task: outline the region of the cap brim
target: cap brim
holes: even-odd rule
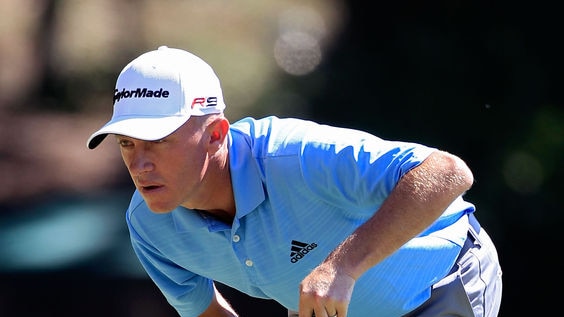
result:
[[[148,141],[152,141],[161,139],[169,135],[175,131],[187,121],[190,116],[171,116],[173,117],[153,118],[129,118],[109,122],[100,129],[91,135],[87,142],[87,146],[89,149],[93,149],[101,143],[108,134],[113,134],[122,135],[137,139]]]

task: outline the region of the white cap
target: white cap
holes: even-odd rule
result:
[[[114,106],[112,119],[100,129],[91,135],[87,142],[87,147],[92,150],[101,143],[107,134],[117,134],[143,140],[152,141],[162,139],[175,131],[192,116],[200,116],[215,113],[222,113],[225,108],[220,81],[210,65],[198,57],[184,50],[162,46],[155,50],[146,52],[129,63],[119,74],[114,91]]]

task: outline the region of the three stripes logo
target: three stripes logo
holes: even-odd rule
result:
[[[291,245],[291,251],[290,255],[291,259],[291,263],[296,263],[301,259],[308,253],[317,247],[317,243],[312,243],[310,244],[294,240],[292,240]]]

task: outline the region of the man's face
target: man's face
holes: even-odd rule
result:
[[[180,205],[184,205],[188,207],[192,205],[197,206],[204,192],[205,182],[204,178],[208,163],[207,142],[203,126],[196,124],[197,120],[191,119],[173,133],[163,139],[155,141],[145,141],[120,135],[116,135],[123,160],[137,189],[153,212],[161,213],[170,211]]]

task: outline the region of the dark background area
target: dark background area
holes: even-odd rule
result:
[[[553,4],[544,3],[443,1],[428,3],[414,2],[360,4],[353,1],[343,4],[347,19],[321,64],[314,72],[302,76],[280,75],[275,88],[265,89],[246,114],[258,117],[265,115],[298,116],[321,122],[366,130],[383,138],[413,141],[441,148],[462,157],[474,172],[476,183],[465,197],[477,205],[477,216],[497,244],[504,275],[504,293],[500,316],[515,316],[529,311],[538,316],[556,316],[562,278],[556,257],[561,240],[562,205],[559,199],[562,194],[564,139],[562,78],[564,49],[561,44],[563,30],[559,12]],[[82,109],[86,97],[109,100],[117,74],[128,60],[153,47],[141,34],[133,34],[108,67],[82,77],[61,74],[49,61],[54,49],[51,41],[60,1],[45,1],[45,6],[37,17],[44,22],[36,36],[33,58],[42,71],[36,74],[36,84],[24,97],[9,100],[2,97],[0,169],[5,177],[0,196],[0,316],[176,316],[157,289],[139,268],[129,247],[123,217],[132,188],[125,170],[113,154],[95,154],[85,150],[75,153],[61,147],[63,166],[39,165],[32,160],[46,137],[61,145],[70,140],[83,146],[89,134],[109,117],[108,108]],[[273,302],[253,299],[223,287],[243,316],[285,316],[285,311]],[[283,104],[285,99],[278,99],[276,91],[292,91],[308,109],[296,110],[295,105],[269,108],[268,103]],[[68,241],[77,242],[76,250],[89,249],[88,256],[69,252]],[[42,267],[50,252],[59,254],[58,261]],[[36,258],[21,261],[14,255],[21,251]],[[97,187],[81,187],[73,182],[82,179]],[[31,143],[25,138],[32,130],[40,133]],[[87,163],[73,164],[73,158],[91,157]],[[88,172],[104,171],[103,181]],[[23,243],[19,238],[36,234],[30,242]],[[73,210],[72,218],[52,215],[63,215],[65,210]],[[55,175],[65,174],[70,180],[55,180]],[[62,240],[67,244],[58,251],[56,247]],[[86,122],[80,121],[90,117],[103,119]],[[38,189],[26,195],[20,193],[33,188]],[[56,226],[45,227],[42,219]],[[56,238],[52,245],[43,243]]]

